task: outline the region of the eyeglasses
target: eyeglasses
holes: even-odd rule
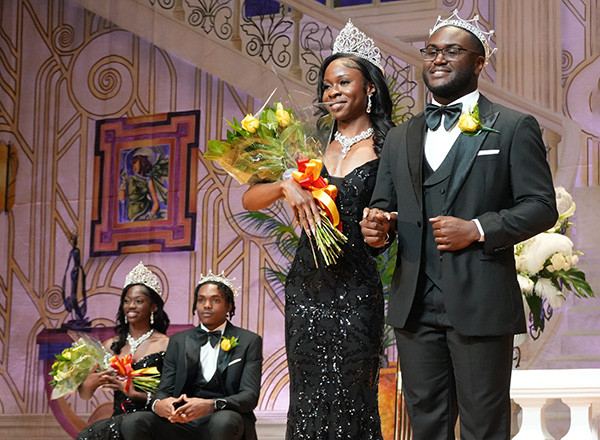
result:
[[[479,52],[464,48],[458,47],[447,47],[442,49],[438,49],[431,47],[426,47],[428,48],[419,49],[423,59],[427,61],[432,61],[436,59],[439,53],[442,53],[443,58],[447,61],[454,61],[458,60],[462,51],[467,51],[475,53],[481,55]]]

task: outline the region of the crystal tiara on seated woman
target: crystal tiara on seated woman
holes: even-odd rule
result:
[[[145,285],[156,292],[158,295],[162,295],[161,285],[158,276],[156,275],[145,266],[141,260],[140,262],[126,277],[124,287],[133,284],[141,284]]]

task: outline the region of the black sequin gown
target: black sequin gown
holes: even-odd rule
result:
[[[348,238],[343,254],[336,264],[326,267],[321,257],[317,269],[308,238],[303,231],[286,283],[285,321],[286,325],[286,346],[290,378],[290,405],[288,416],[286,440],[377,440],[382,438],[378,405],[378,383],[384,320],[384,300],[378,269],[371,250],[364,242],[359,223],[362,218],[362,209],[368,205],[374,188],[379,158],[360,166],[343,178],[329,176],[324,166],[322,176],[329,179],[329,183],[337,186],[338,192],[336,200],[345,234]]]
[[[132,401],[124,394],[120,391],[114,391],[113,415],[110,418],[97,421],[87,427],[79,433],[77,440],[123,440],[120,430],[121,423],[123,418],[127,413],[146,410],[146,401]],[[135,362],[132,366],[133,370],[156,366],[161,372],[165,351],[150,354]]]

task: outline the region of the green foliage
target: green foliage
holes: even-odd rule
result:
[[[530,309],[531,313],[531,318],[533,322],[533,327],[536,331],[543,332],[545,327],[545,323],[543,305],[543,301],[541,297],[536,295],[524,295]]]
[[[379,255],[376,260],[378,266],[383,287],[385,302],[385,313],[387,316],[387,307],[390,293],[391,283],[395,267],[397,252],[397,240],[394,240],[385,252]],[[395,343],[395,335],[392,327],[386,324],[384,331],[384,349],[393,346]]]
[[[397,78],[390,76],[386,76],[386,83],[390,92],[390,96],[393,104],[391,118],[394,124],[398,125],[403,122],[407,119],[409,115],[404,112],[404,107],[399,105],[401,99],[403,94],[399,90],[400,87],[397,83]]]

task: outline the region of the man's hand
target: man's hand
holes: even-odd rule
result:
[[[173,414],[169,419],[172,423],[185,423],[204,416],[205,415],[214,411],[214,400],[212,399],[195,398],[195,397],[190,398],[184,394],[177,400],[184,403],[175,410]]]
[[[363,219],[360,223],[365,242],[370,246],[376,248],[380,248],[387,244],[388,232],[395,222],[395,215],[376,209],[365,208],[363,211]]]
[[[175,412],[175,405],[183,400],[181,395],[179,398],[169,397],[162,399],[158,400],[154,406],[154,412],[161,417],[169,419],[172,417]]]
[[[429,219],[433,227],[433,233],[437,244],[437,249],[441,251],[456,251],[467,247],[473,242],[478,241],[480,237],[479,231],[475,222],[469,221],[454,217],[446,216],[439,216]]]

